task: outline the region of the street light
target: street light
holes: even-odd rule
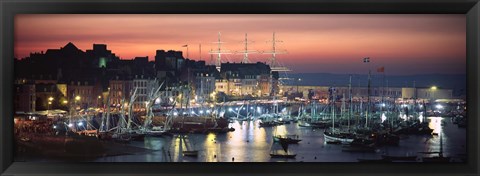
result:
[[[433,86],[429,89],[431,90],[431,94],[432,104],[435,99],[435,92],[437,89],[437,87],[435,86]]]
[[[49,97],[48,100],[47,105],[48,103],[47,108],[47,114],[48,116],[48,112],[50,109],[50,105],[51,107],[52,101],[55,99],[53,97]]]
[[[76,96],[75,99],[77,101],[81,100],[81,97],[80,96]]]
[[[300,79],[299,77],[297,84],[297,92],[299,92],[299,85],[300,81],[302,81],[301,77]]]

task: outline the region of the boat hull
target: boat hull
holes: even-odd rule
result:
[[[328,133],[324,133],[324,140],[327,142],[337,142],[339,141],[343,144],[350,144],[354,139],[352,138],[340,137],[332,135]]]
[[[295,158],[296,156],[296,154],[271,154],[269,155],[273,158]]]

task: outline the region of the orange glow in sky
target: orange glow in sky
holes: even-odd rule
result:
[[[248,33],[248,40],[254,42],[249,45],[249,50],[267,51],[271,49],[272,32],[276,33],[277,40],[284,41],[277,44],[277,50],[286,50],[286,54],[278,55],[277,59],[282,64],[289,67],[295,73],[311,73],[315,72],[336,73],[365,73],[366,69],[384,66],[387,74],[399,75],[440,73],[445,74],[466,74],[466,15],[382,15],[328,14],[248,15],[180,15],[176,14],[148,15],[76,15],[72,14],[50,15],[16,15],[15,20],[15,57],[20,58],[28,57],[29,53],[57,49],[69,42],[73,43],[82,50],[92,49],[92,43],[107,44],[107,48],[123,59],[131,59],[138,56],[147,56],[153,61],[156,49],[173,50],[182,50],[186,58],[186,48],[181,46],[188,44],[188,54],[190,59],[212,61],[208,51],[216,48],[217,34],[221,31],[224,49],[234,51],[243,50],[244,33]],[[264,54],[250,54],[250,60],[265,62],[271,56]],[[231,62],[240,62],[244,55],[236,54],[222,57]],[[370,65],[363,64],[362,58],[371,57]],[[199,49],[200,43],[202,48],[201,55]]]

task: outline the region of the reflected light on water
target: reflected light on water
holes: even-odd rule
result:
[[[182,142],[183,142],[181,138],[179,137],[181,136],[176,136],[173,138],[174,142],[172,142],[173,153],[173,157],[174,161],[178,162],[182,157]]]
[[[287,133],[286,126],[284,125],[280,125],[282,126],[276,126],[275,129],[276,127],[274,135],[286,135]]]
[[[429,117],[430,121],[429,126],[429,128],[433,129],[433,133],[436,133],[441,134],[443,131],[442,122],[443,118],[441,117]]]
[[[220,157],[220,153],[222,153],[218,151],[218,145],[220,145],[216,143],[216,134],[212,133],[209,133],[206,137],[204,144],[205,152],[206,157],[205,158],[207,162],[213,162],[217,161],[217,158]]]

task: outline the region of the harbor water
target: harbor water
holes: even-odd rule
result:
[[[435,130],[432,132],[439,135],[412,135],[402,136],[398,146],[386,146],[380,147],[374,152],[364,152],[356,153],[342,151],[342,145],[328,144],[324,141],[323,133],[323,129],[314,129],[306,127],[299,127],[297,123],[286,124],[274,127],[260,127],[257,121],[246,121],[240,122],[236,121],[230,124],[236,131],[220,134],[187,134],[183,136],[175,135],[172,137],[145,137],[145,141],[135,141],[124,145],[129,145],[149,149],[154,151],[148,153],[133,155],[109,156],[96,159],[93,162],[358,162],[358,159],[380,159],[382,154],[398,156],[418,156],[418,159],[430,155],[417,153],[420,152],[436,152],[440,151],[440,144],[443,143],[443,156],[452,157],[453,161],[461,162],[460,158],[465,157],[467,149],[466,132],[466,128],[459,128],[450,121],[450,118],[436,117],[429,117],[429,127]],[[276,158],[271,158],[270,153],[272,152],[273,138],[274,135],[297,135],[302,141],[297,144],[290,144],[288,151],[291,154],[297,154],[296,158],[292,159]],[[198,150],[198,157],[183,156],[182,151]],[[440,136],[443,138],[441,143]],[[430,154],[434,156],[439,154]]]

